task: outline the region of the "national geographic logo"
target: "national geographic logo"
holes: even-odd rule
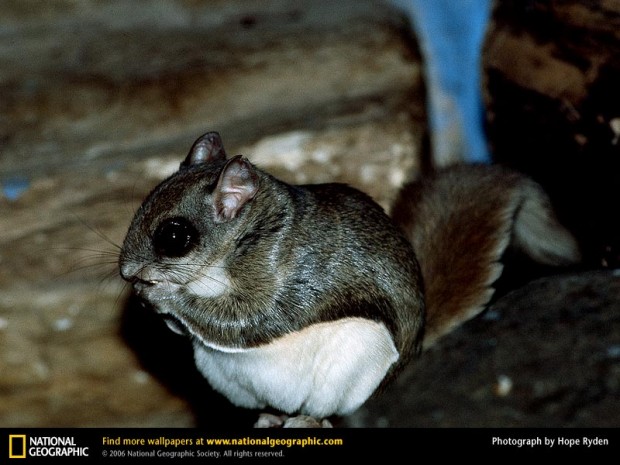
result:
[[[76,443],[75,438],[70,436],[30,436],[13,434],[9,436],[9,459],[22,459],[36,457],[50,457],[54,458],[61,457],[89,457],[89,447],[79,447]]]
[[[9,435],[9,459],[19,459],[26,458],[26,435]]]

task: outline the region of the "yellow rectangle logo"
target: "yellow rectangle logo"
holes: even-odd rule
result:
[[[15,459],[26,458],[26,435],[9,435],[9,459]]]

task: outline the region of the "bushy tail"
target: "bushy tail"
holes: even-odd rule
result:
[[[426,308],[426,325],[423,345],[425,349],[458,325],[481,312],[489,302],[494,292],[493,284],[502,272],[503,266],[500,260],[509,245],[517,247],[534,260],[544,265],[567,265],[580,261],[580,253],[575,239],[557,220],[547,196],[538,184],[518,173],[495,166],[464,165],[451,167],[407,185],[402,191],[393,208],[393,218],[403,229],[411,241],[419,261],[425,286]]]

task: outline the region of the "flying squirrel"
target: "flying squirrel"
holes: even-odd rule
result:
[[[218,132],[209,132],[197,139],[178,171],[155,187],[135,213],[118,258],[121,276],[133,286],[134,292],[164,318],[170,329],[191,338],[196,366],[212,387],[238,406],[255,409],[272,408],[285,414],[319,419],[352,413],[380,388],[394,378],[405,365],[444,334],[483,311],[494,293],[493,285],[502,272],[501,257],[510,245],[541,264],[562,266],[577,262],[581,258],[575,239],[557,220],[547,196],[536,182],[516,172],[493,165],[458,165],[436,171],[404,186],[393,205],[391,217],[367,195],[345,184],[290,185],[268,174],[240,155],[228,159]]]

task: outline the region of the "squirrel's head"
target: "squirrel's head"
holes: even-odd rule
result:
[[[238,286],[230,270],[235,256],[239,254],[246,236],[253,226],[253,207],[260,189],[261,176],[256,168],[242,155],[227,159],[219,134],[211,132],[204,135],[196,141],[177,172],[157,186],[148,196],[134,216],[120,252],[119,265],[121,276],[132,285],[138,295],[166,317],[170,327],[176,331],[200,336],[203,331],[197,322],[206,320],[204,315],[198,315],[196,301],[224,298]],[[213,317],[217,321],[218,315],[214,310]]]
[[[162,279],[175,284],[185,284],[195,276],[197,265],[217,261],[228,248],[226,244],[242,222],[244,214],[259,190],[259,178],[253,165],[240,155],[227,160],[219,134],[211,132],[204,135],[196,141],[178,171],[155,188],[139,208],[130,226],[122,247],[119,261],[121,276],[129,282],[154,283]]]

